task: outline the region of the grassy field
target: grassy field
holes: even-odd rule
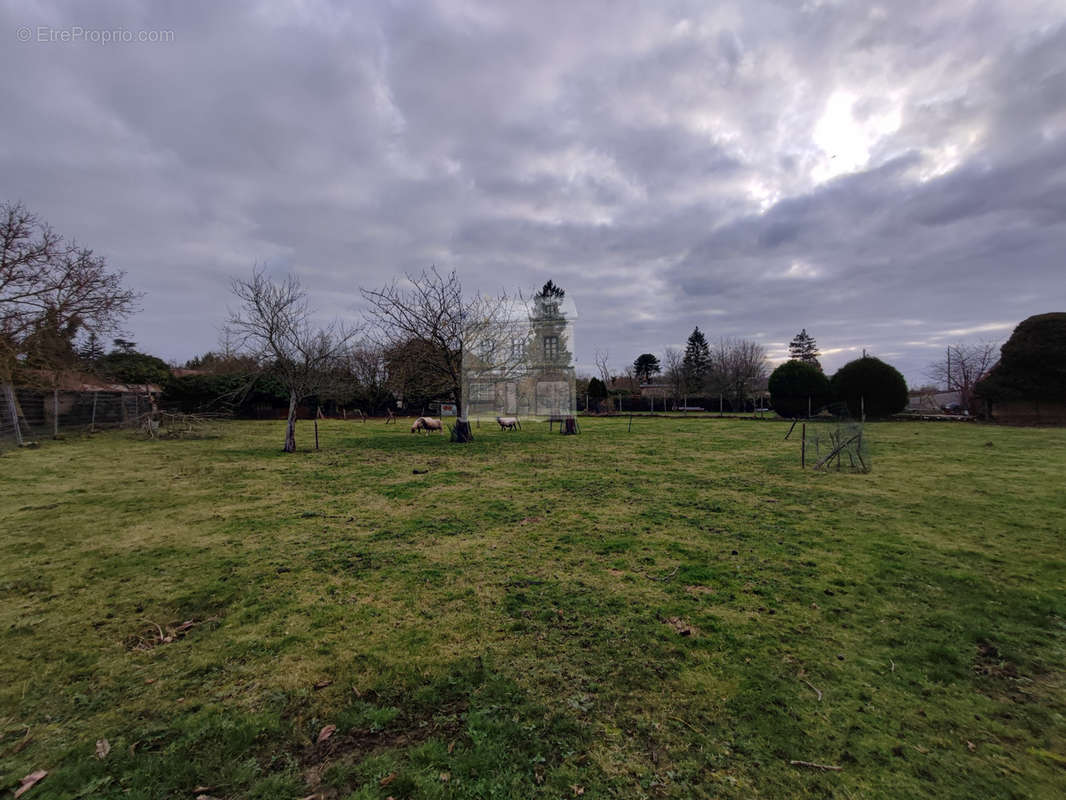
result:
[[[24,796],[34,798],[564,798],[626,797],[1057,798],[1066,795],[1066,430],[1018,430],[963,424],[876,424],[866,427],[875,465],[871,474],[802,472],[785,424],[771,421],[638,419],[586,421],[579,437],[554,436],[535,423],[516,435],[480,428],[472,445],[410,435],[402,425],[325,422],[321,450],[282,454],[283,423],[227,423],[218,439],[149,442],[118,432],[0,455],[0,792],[37,768],[50,773]],[[306,447],[312,430],[301,422],[296,441]]]

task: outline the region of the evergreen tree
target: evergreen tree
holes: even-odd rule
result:
[[[96,366],[98,373],[117,382],[131,384],[164,384],[170,379],[171,371],[166,362],[159,358],[132,350],[115,349],[97,361]]]
[[[648,353],[639,355],[633,365],[634,373],[638,379],[648,383],[653,375],[661,372],[661,366],[658,358],[654,354]]]
[[[683,379],[685,389],[690,392],[699,392],[703,387],[711,366],[711,359],[709,346],[706,337],[697,326],[688,338],[682,363]]]
[[[84,345],[79,349],[78,354],[79,358],[88,366],[92,366],[95,362],[102,358],[105,354],[103,346],[94,332],[90,332]]]
[[[815,365],[797,360],[789,360],[776,368],[768,380],[768,388],[775,411],[782,417],[791,418],[803,417],[817,413],[831,396],[830,381]]]
[[[836,399],[845,403],[852,418],[866,417],[887,417],[902,411],[908,403],[908,388],[902,374],[892,366],[874,357],[864,356],[845,365],[832,376],[830,383],[832,392]]]
[[[560,301],[565,297],[565,291],[557,285],[551,280],[548,280],[541,289],[535,296],[546,300],[550,299]]]
[[[790,359],[800,361],[814,366],[820,370],[822,369],[818,358],[819,352],[814,338],[808,335],[804,327],[800,333],[795,336],[789,345]]]
[[[534,301],[535,316],[542,318],[560,318],[560,305],[565,296],[565,291],[549,279],[533,297]]]
[[[599,400],[607,399],[608,393],[606,385],[598,377],[594,377],[589,380],[587,393],[590,399]]]

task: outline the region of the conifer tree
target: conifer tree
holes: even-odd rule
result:
[[[658,358],[654,354],[646,353],[640,355],[634,362],[633,367],[634,373],[638,379],[648,383],[652,376],[661,372],[661,366]]]
[[[706,338],[702,331],[697,326],[688,338],[682,363],[683,377],[685,389],[689,392],[697,392],[702,389],[711,366],[711,359],[709,346]]]
[[[78,355],[83,362],[89,367],[105,356],[104,348],[95,332],[90,332],[85,343],[78,351]]]
[[[814,366],[820,370],[822,369],[818,358],[819,352],[814,338],[808,335],[804,327],[800,333],[795,336],[789,345],[790,359],[800,361]]]

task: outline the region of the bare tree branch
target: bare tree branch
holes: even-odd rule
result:
[[[944,359],[930,364],[927,371],[927,376],[946,390],[959,392],[961,406],[971,414],[976,412],[974,397],[976,384],[988,375],[997,360],[998,344],[985,341],[974,344],[957,343],[946,348]]]
[[[609,386],[612,378],[609,363],[609,350],[600,351],[596,350],[594,357],[594,361],[599,372],[601,380],[605,386]]]
[[[720,340],[711,353],[710,388],[728,398],[734,410],[742,410],[747,399],[758,391],[764,389],[769,371],[765,348],[760,344],[751,340],[727,338]]]
[[[16,362],[27,353],[24,348],[45,330],[74,332],[80,329],[101,336],[117,330],[119,323],[133,311],[138,294],[122,287],[123,272],[108,270],[105,260],[73,242],[67,242],[20,204],[1,204],[0,209],[0,379],[9,380]]]
[[[260,268],[254,268],[250,278],[231,280],[232,291],[242,305],[232,312],[226,328],[231,340],[240,349],[254,356],[260,364],[274,371],[289,391],[289,408],[285,452],[294,452],[296,411],[299,401],[326,388],[332,376],[332,368],[354,337],[357,331],[335,321],[323,328],[316,328],[313,323],[313,313],[298,279],[291,274],[281,283],[272,282]]]

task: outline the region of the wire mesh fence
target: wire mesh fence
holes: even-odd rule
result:
[[[5,385],[0,395],[0,446],[10,446],[42,438],[120,427],[136,428],[144,424],[145,417],[156,412],[152,397],[146,393],[111,391],[81,391],[17,387]]]
[[[827,408],[829,414],[809,420],[805,423],[805,463],[813,465],[815,469],[821,469],[867,473],[871,471],[872,461],[869,438],[866,434],[864,422],[848,416],[847,408],[842,404],[833,404]]]

